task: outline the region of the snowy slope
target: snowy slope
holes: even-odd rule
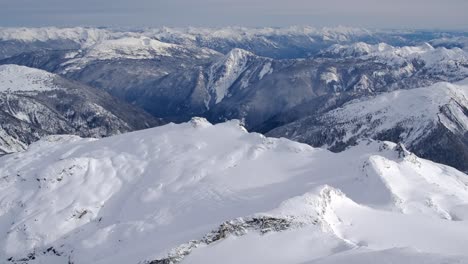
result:
[[[48,27],[31,28],[23,27],[0,27],[0,41],[19,41],[28,44],[33,44],[38,42],[47,43],[49,42],[66,41],[78,44],[83,48],[85,48],[107,40],[131,37],[140,36],[141,34],[110,29],[79,27],[68,28]]]
[[[64,72],[72,70],[78,70],[90,63],[94,61],[117,60],[120,59],[137,60],[154,59],[161,57],[194,57],[198,59],[206,59],[211,56],[218,55],[218,53],[212,50],[166,43],[143,36],[137,37],[124,37],[116,39],[110,39],[101,41],[91,46],[77,52],[70,52],[67,57],[69,60],[64,63],[65,68]]]
[[[326,122],[338,129],[343,129],[347,134],[343,136],[342,140],[346,141],[357,135],[371,137],[391,129],[398,125],[408,132],[401,140],[406,145],[412,145],[424,139],[425,134],[430,133],[432,128],[439,122],[452,132],[463,135],[468,129],[468,118],[464,112],[468,107],[468,86],[465,81],[458,84],[440,83],[427,87],[408,90],[400,90],[371,97],[366,97],[352,101],[319,117],[321,121]],[[453,118],[446,116],[446,113],[442,112],[444,107],[450,110]],[[301,120],[295,124],[298,125],[305,120]]]
[[[5,263],[100,263],[262,263],[345,263],[346,258],[358,263],[380,263],[392,259],[398,263],[462,263],[468,262],[466,247],[468,233],[468,176],[452,168],[418,158],[399,145],[387,142],[361,142],[358,146],[337,154],[287,140],[266,138],[259,134],[249,133],[235,121],[214,125],[196,117],[190,122],[178,125],[173,124],[98,140],[66,136],[52,136],[33,144],[27,151],[0,157],[0,256]]]
[[[258,60],[262,60],[252,53],[241,49],[233,49],[221,59],[212,65],[211,66],[208,72],[208,80],[207,89],[213,96],[216,104],[220,103],[225,97],[229,95],[229,90],[233,85],[250,65],[248,64]],[[262,67],[262,71],[260,74],[261,78],[268,73],[269,69],[265,73]],[[242,86],[248,85],[247,83]]]
[[[364,97],[350,102],[339,108],[317,115],[309,116],[292,123],[269,132],[270,136],[283,136],[317,146],[326,146],[332,149],[336,149],[347,145],[351,145],[358,139],[369,138],[391,140],[404,143],[408,148],[423,155],[430,152],[428,146],[434,146],[440,143],[446,146],[447,150],[440,150],[438,156],[429,157],[467,170],[465,154],[456,152],[458,147],[463,146],[463,139],[468,131],[468,82],[465,80],[454,84],[442,82],[428,87],[406,90],[400,90],[371,97]],[[444,138],[444,134],[454,138],[460,138],[460,144]],[[446,156],[444,161],[442,156]]]
[[[114,98],[104,92],[75,82],[71,82],[56,75],[45,71],[16,65],[1,65],[0,70],[0,154],[24,150],[27,145],[46,135],[55,134],[75,134],[88,137],[102,137],[154,126],[161,122],[148,114]]]
[[[444,74],[448,76],[455,74],[464,75],[468,74],[468,54],[465,50],[455,47],[448,49],[444,47],[439,47],[435,48],[428,43],[418,46],[410,46],[396,47],[383,43],[372,45],[361,42],[346,45],[334,45],[322,52],[320,56],[328,56],[345,58],[354,57],[360,58],[364,60],[374,59],[382,63],[390,65],[409,65],[405,70],[412,74],[416,71],[414,62],[418,62],[428,71],[435,74]]]
[[[55,89],[52,82],[54,77],[54,75],[45,71],[40,70],[22,66],[10,65],[0,65],[0,92],[15,92],[19,91],[26,92],[39,92],[51,90]]]

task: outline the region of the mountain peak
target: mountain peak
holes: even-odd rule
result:
[[[246,69],[248,65],[249,61],[257,57],[256,55],[248,51],[238,48],[233,49],[217,62],[211,66],[209,74],[208,85],[208,89],[214,96],[215,100],[215,104],[221,102],[229,93],[229,89],[233,84]]]

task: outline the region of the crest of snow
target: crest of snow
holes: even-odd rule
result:
[[[466,238],[468,234],[465,219],[468,202],[468,176],[454,169],[418,158],[391,143],[366,142],[340,153],[333,153],[283,139],[273,139],[245,131],[237,121],[211,125],[204,119],[196,118],[188,123],[169,125],[98,140],[90,140],[64,136],[47,138],[34,144],[26,151],[0,157],[0,234],[0,255],[17,260],[33,252],[36,263],[62,263],[70,260],[74,263],[139,263],[164,258],[172,249],[190,241],[201,238],[226,220],[249,216],[265,215],[302,223],[291,229],[265,236],[251,232],[240,238],[222,238],[215,244],[195,249],[186,259],[186,263],[205,263],[196,258],[209,259],[218,263],[238,246],[234,241],[248,242],[246,255],[265,261],[266,255],[277,257],[277,263],[301,263],[363,250],[371,251],[405,247],[442,256],[460,255],[456,260],[466,259]],[[270,254],[254,254],[266,244],[252,241],[262,241],[272,246],[291,243],[301,254],[287,254],[279,248]],[[46,253],[51,246],[59,255]],[[238,255],[231,260],[239,263]]]
[[[224,97],[228,95],[229,89],[239,77],[246,69],[249,58],[255,55],[247,51],[240,49],[233,49],[221,60],[215,64],[210,68],[210,73],[208,83],[208,88],[215,96],[215,102],[216,104],[222,101]]]
[[[165,43],[157,40],[142,36],[123,37],[104,40],[80,51],[66,54],[66,57],[71,59],[62,64],[66,67],[64,72],[78,70],[84,67],[87,63],[98,60],[127,59],[133,59],[137,60],[148,59],[152,59],[160,57],[183,56],[194,47],[187,47],[175,44]],[[204,48],[196,49],[196,58],[207,58],[213,55],[219,55],[216,51]]]
[[[42,70],[16,65],[0,65],[0,92],[17,92],[44,91],[56,89],[58,88],[53,84],[54,74]]]
[[[170,56],[168,49],[177,47],[177,45],[165,43],[152,39],[144,37],[138,38],[124,38],[108,40],[103,41],[90,48],[87,52],[86,56],[93,59],[99,59],[103,60],[119,58],[144,59],[156,56]]]
[[[260,80],[263,79],[264,76],[269,74],[273,73],[273,70],[271,62],[267,62],[263,67],[259,74],[259,78]]]
[[[172,56],[170,50],[173,49],[178,49],[182,51],[182,47],[178,45],[161,42],[157,40],[146,37],[125,37],[121,38],[104,40],[78,53],[68,54],[70,58],[72,56],[74,57],[66,62],[62,65],[66,66],[64,72],[67,72],[81,69],[83,66],[92,61],[99,60],[126,59],[151,59],[160,56]],[[205,56],[207,51],[201,50],[202,54],[199,56]]]
[[[212,126],[212,124],[208,122],[208,120],[204,118],[197,117],[193,117],[190,121],[189,123],[195,128],[206,127]]]

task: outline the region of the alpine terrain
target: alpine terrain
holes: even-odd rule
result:
[[[467,263],[466,240],[468,233],[468,176],[455,169],[420,158],[405,149],[404,145],[378,141],[363,141],[339,154],[284,139],[275,139],[248,132],[236,121],[213,125],[201,118],[196,118],[187,123],[176,124],[100,139],[86,139],[75,136],[49,136],[33,144],[26,151],[0,157],[0,214],[0,254],[3,263],[221,263],[375,263],[375,258],[392,263]]]
[[[359,139],[372,138],[405,143],[409,150],[425,158],[453,166],[463,171],[467,171],[466,126],[466,106],[459,97],[453,99],[461,105],[454,105],[462,114],[457,116],[456,131],[434,123],[429,133],[415,143],[417,135],[401,128],[400,119],[388,123],[384,131],[375,124],[358,133],[351,129],[341,129],[335,118],[327,118],[327,125],[312,120],[339,109],[345,104],[366,99],[401,90],[404,98],[407,90],[436,86],[441,82],[455,84],[468,78],[467,33],[457,32],[385,31],[344,28],[291,27],[280,29],[223,28],[219,29],[193,28],[184,29],[166,28],[129,31],[86,28],[5,28],[0,31],[0,46],[4,51],[0,64],[17,64],[42,69],[105,91],[159,118],[175,122],[184,122],[195,116],[202,116],[215,123],[233,119],[241,119],[247,129],[277,137],[286,137],[339,152]],[[423,130],[425,122],[414,122],[411,126],[417,130]],[[447,103],[426,101],[423,105],[443,106]],[[431,121],[438,116],[433,113]],[[415,93],[407,92],[410,97]]]
[[[69,81],[57,75],[40,70],[16,65],[1,65],[0,70],[0,155],[23,150],[31,143],[46,135],[61,134],[73,134],[85,137],[103,137],[155,126],[161,124],[161,120],[155,118],[141,110],[118,100],[105,92],[75,82]]]
[[[467,264],[468,257],[468,32],[460,30],[386,30],[341,27],[323,28],[293,26],[284,28],[204,27],[112,28],[73,27],[0,28],[0,264],[207,264],[211,263],[326,264]]]

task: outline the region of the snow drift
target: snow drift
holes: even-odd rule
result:
[[[74,136],[50,136],[30,146],[28,150],[0,157],[0,258],[3,263],[101,263],[340,263],[368,263],[394,261],[401,263],[468,263],[466,248],[468,234],[468,176],[452,168],[418,158],[403,147],[389,142],[363,141],[358,145],[338,154],[284,139],[274,139],[248,132],[236,121],[213,125],[203,119],[195,118],[186,124],[174,124],[102,139],[85,139]]]

